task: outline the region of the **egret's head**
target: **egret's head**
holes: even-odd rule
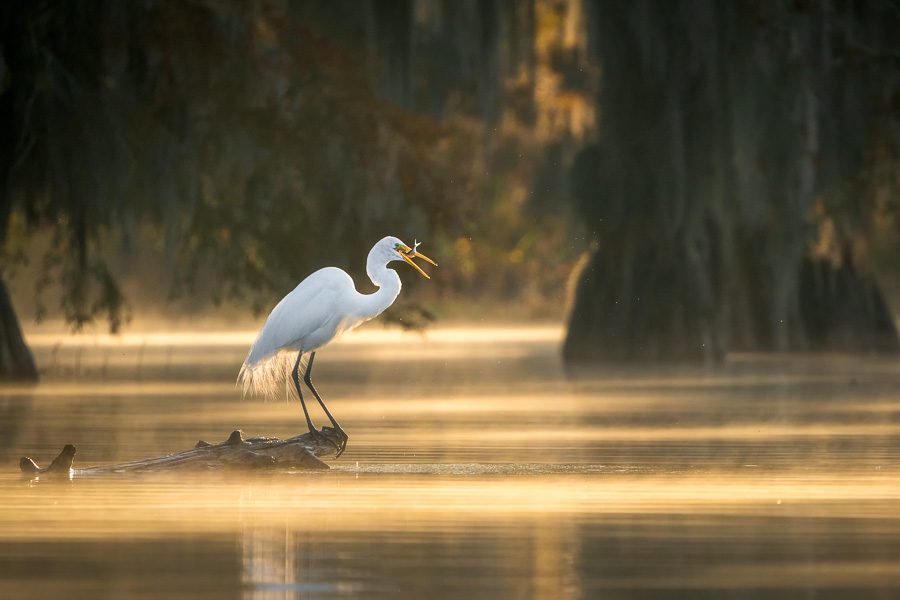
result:
[[[402,260],[411,266],[423,276],[429,279],[431,278],[413,261],[413,258],[420,258],[434,266],[438,266],[435,261],[417,251],[419,243],[415,241],[412,248],[398,238],[392,236],[388,236],[379,242],[376,247],[385,251],[387,262]]]

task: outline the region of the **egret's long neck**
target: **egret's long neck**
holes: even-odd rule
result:
[[[376,317],[393,303],[401,291],[401,279],[395,270],[387,268],[387,262],[370,254],[367,261],[367,274],[372,281],[379,289],[374,293],[362,296],[361,303],[361,316],[364,321]]]

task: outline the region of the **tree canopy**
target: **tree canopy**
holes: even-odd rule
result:
[[[127,300],[104,247],[133,245],[149,224],[164,240],[164,259],[176,289],[188,292],[198,272],[208,295],[245,302],[260,312],[314,266],[332,263],[358,273],[370,244],[387,233],[419,238],[433,236],[437,255],[454,255],[435,289],[467,289],[475,294],[516,295],[528,283],[535,297],[562,285],[568,271],[533,248],[548,250],[566,235],[564,226],[542,227],[532,205],[526,173],[540,158],[536,137],[527,131],[537,118],[533,107],[535,60],[535,4],[528,2],[437,3],[380,1],[212,3],[201,0],[174,3],[97,1],[72,3],[15,0],[0,7],[2,86],[0,90],[0,166],[3,203],[0,212],[5,276],[18,261],[41,261],[37,292],[58,284],[63,316],[77,327],[102,315],[115,330],[121,325]],[[49,232],[48,250],[38,258],[25,249],[32,232]],[[537,277],[517,278],[523,267]]]

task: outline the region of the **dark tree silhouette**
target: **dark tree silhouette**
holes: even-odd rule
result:
[[[602,73],[598,143],[581,152],[571,171],[578,212],[597,235],[598,245],[581,277],[563,354],[570,364],[622,360],[712,360],[733,349],[898,351],[897,332],[879,291],[866,270],[862,244],[874,213],[897,208],[879,201],[888,189],[896,193],[898,98],[900,91],[900,13],[892,2],[717,2],[698,0],[670,3],[647,0],[591,2],[593,51]]]

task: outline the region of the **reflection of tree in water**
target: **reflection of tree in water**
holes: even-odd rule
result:
[[[6,391],[0,398],[0,461],[17,459],[21,452],[20,440],[22,436],[23,429],[29,421],[33,410],[33,398],[27,391],[20,393]]]

